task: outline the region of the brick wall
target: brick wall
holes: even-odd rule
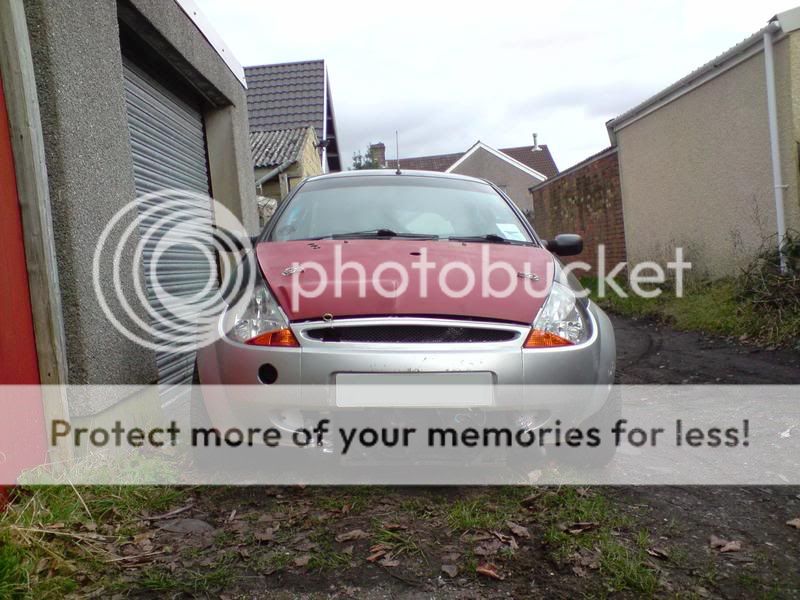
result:
[[[370,144],[369,149],[370,157],[373,163],[375,163],[378,167],[383,168],[386,166],[386,149],[385,144],[381,142],[376,144]]]
[[[564,262],[579,260],[591,264],[594,272],[597,265],[597,244],[606,244],[606,269],[610,270],[616,263],[626,261],[625,239],[619,171],[616,147],[605,150],[581,162],[542,184],[531,189],[533,212],[532,222],[538,234],[545,239],[551,239],[558,233],[576,233],[582,236],[584,241],[584,253],[574,257],[565,257]]]

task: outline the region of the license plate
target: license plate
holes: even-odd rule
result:
[[[491,406],[493,402],[493,377],[491,372],[470,372],[464,373],[348,373],[336,375],[336,405],[342,407],[381,407],[450,408]]]

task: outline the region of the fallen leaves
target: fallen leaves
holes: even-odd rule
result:
[[[520,505],[525,508],[532,509],[537,508],[544,493],[537,491],[520,501]]]
[[[311,559],[311,554],[304,554],[294,559],[293,564],[297,567],[302,567],[307,566]]]
[[[572,568],[572,572],[578,577],[584,578],[587,575],[587,571],[582,567],[578,565],[573,565]]]
[[[270,542],[274,540],[276,528],[267,528],[263,530],[257,531],[253,534],[255,541],[262,543],[266,543]]]
[[[527,527],[518,524],[511,521],[507,521],[506,525],[512,533],[516,536],[521,538],[530,539],[530,533]]]
[[[599,551],[595,549],[593,550],[583,548],[572,554],[570,558],[573,563],[582,570],[586,568],[593,570],[598,570],[600,567],[600,558]]]
[[[304,539],[295,544],[294,544],[293,548],[298,551],[303,552],[309,552],[318,548],[318,544],[308,539]]]
[[[334,538],[338,542],[344,542],[351,541],[368,538],[370,534],[360,529],[355,529],[338,535]]]
[[[495,555],[500,549],[503,545],[501,541],[497,539],[491,539],[476,546],[473,551],[476,556],[481,556],[485,557]]]
[[[476,573],[495,580],[501,581],[505,579],[505,576],[500,573],[498,567],[492,563],[484,562],[476,565]]]
[[[735,552],[741,551],[742,546],[742,542],[735,540],[729,542],[719,549],[720,553]]]
[[[383,544],[375,544],[370,549],[370,553],[366,560],[369,562],[376,562],[387,554],[391,548]]]
[[[568,533],[575,535],[596,529],[599,527],[599,523],[595,522],[586,521],[584,522],[576,522],[569,525],[562,525],[562,530]]]
[[[502,549],[506,548],[512,552],[518,550],[519,546],[516,540],[513,536],[502,533],[498,531],[491,531],[491,535],[482,535],[473,537],[473,541],[481,542],[475,547],[473,551],[476,556],[481,556],[486,557],[495,555]]]
[[[711,534],[709,544],[712,549],[717,549],[720,553],[737,552],[742,549],[742,543],[737,540],[729,541]]]
[[[709,546],[713,549],[721,548],[728,542],[712,534],[709,540]]]
[[[657,547],[651,547],[646,549],[647,554],[658,559],[665,560],[669,559],[669,555],[667,551],[661,548]]]

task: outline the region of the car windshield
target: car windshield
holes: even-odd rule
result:
[[[376,176],[372,175],[312,180],[303,185],[280,215],[269,239],[273,241],[282,241],[336,237],[392,237],[471,238],[475,241],[531,243],[531,237],[506,200],[487,184],[466,180],[408,175]]]

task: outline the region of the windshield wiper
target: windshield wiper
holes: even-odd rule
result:
[[[402,238],[425,239],[438,239],[438,236],[433,234],[411,233],[396,232],[387,228],[379,228],[377,229],[344,233],[339,233],[327,235],[315,239],[357,239],[361,238],[365,239],[382,238]]]
[[[476,236],[451,236],[446,239],[451,241],[470,242],[495,243],[518,245],[532,245],[531,242],[523,240],[512,240],[493,233]]]

